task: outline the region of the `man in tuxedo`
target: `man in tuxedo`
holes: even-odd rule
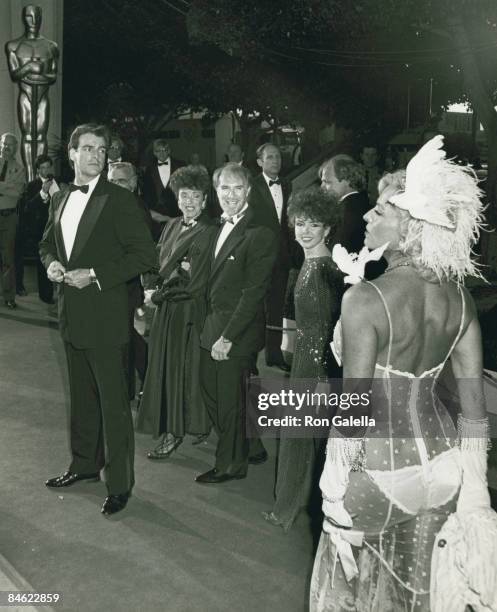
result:
[[[17,139],[13,134],[5,133],[0,138],[0,255],[2,264],[1,282],[4,302],[8,309],[15,309],[17,306],[15,301],[16,287],[15,260],[15,249],[16,231],[18,219],[17,211],[18,203],[26,184],[26,174],[23,168],[15,159],[18,143]]]
[[[183,163],[171,157],[171,150],[167,141],[163,139],[156,139],[153,143],[154,162],[150,165],[146,167],[143,179],[142,194],[145,201],[151,212],[152,217],[154,221],[154,238],[158,239],[162,230],[162,224],[171,218],[181,216],[181,213],[177,204],[176,198],[170,186],[170,177],[176,169],[184,165]]]
[[[256,150],[257,165],[261,168],[261,173],[253,179],[249,199],[249,203],[258,223],[272,230],[278,249],[278,256],[272,271],[270,287],[265,299],[266,326],[265,343],[265,357],[267,366],[275,366],[287,372],[291,369],[284,359],[281,349],[283,312],[289,271],[292,266],[292,255],[297,252],[297,245],[292,239],[288,225],[287,208],[290,186],[279,178],[279,173],[281,169],[281,155],[277,146],[270,143],[265,143]]]
[[[334,243],[339,243],[350,252],[358,253],[364,245],[366,223],[363,217],[372,207],[365,189],[365,180],[364,167],[347,154],[339,154],[322,163],[319,172],[322,189],[332,194],[336,199],[342,211],[342,223],[337,234],[334,238]],[[379,261],[370,261],[366,266],[365,275],[368,280],[372,280],[382,274],[386,267],[386,262],[383,258]]]
[[[110,164],[123,161],[123,156],[124,142],[119,136],[114,134],[111,137],[110,145],[107,153],[108,157],[108,164]]]
[[[46,485],[51,488],[67,487],[79,481],[98,480],[103,468],[108,494],[102,507],[102,514],[111,515],[126,507],[134,482],[134,442],[133,427],[123,364],[123,353],[129,338],[127,281],[152,267],[155,262],[155,248],[148,229],[134,197],[130,192],[108,182],[101,174],[104,169],[109,141],[108,130],[103,126],[88,124],[76,127],[69,141],[69,157],[75,172],[75,182],[66,190],[57,192],[52,198],[47,225],[40,246],[40,254],[50,280],[59,284],[59,322],[68,362],[70,390],[70,441],[72,460],[68,470],[61,476],[47,480]]]
[[[260,439],[247,440],[244,424],[245,383],[253,363],[253,356],[264,346],[264,302],[278,248],[272,231],[256,223],[254,214],[248,203],[250,188],[250,175],[247,169],[235,163],[229,163],[214,172],[214,183],[223,212],[223,223],[213,246],[207,300],[207,315],[201,335],[200,381],[206,405],[218,437],[215,467],[202,475],[197,476],[196,481],[203,484],[213,484],[246,477],[248,463],[261,464],[268,458]]]
[[[366,223],[363,218],[370,208],[368,197],[365,188],[364,167],[347,154],[339,154],[322,163],[319,172],[322,189],[335,197],[342,211],[342,226],[335,241],[341,244],[350,252],[358,253],[363,246]]]
[[[53,160],[47,155],[41,155],[36,158],[35,163],[36,178],[28,184],[25,197],[25,212],[33,239],[37,244],[41,241],[48,219],[48,213],[51,199],[53,195],[59,191],[59,187],[53,175]],[[48,304],[53,304],[54,285],[48,278],[45,268],[38,254],[37,263],[38,292],[40,300]]]
[[[227,150],[226,155],[228,163],[236,163],[239,165],[243,165],[244,159],[244,154],[242,148],[239,144],[235,143],[230,143]]]
[[[136,394],[135,383],[135,368],[137,372],[142,386],[145,380],[148,358],[148,348],[146,342],[134,327],[135,310],[143,305],[144,293],[139,274],[137,276],[127,281],[128,297],[128,319],[130,338],[127,349],[125,366],[128,383],[128,394],[130,400],[134,399]],[[120,186],[135,194],[137,187],[137,175],[135,167],[130,162],[114,162],[109,165],[108,176],[109,182]],[[136,202],[140,209],[151,234],[152,230],[152,221],[149,210],[141,198],[136,198]]]
[[[378,151],[376,146],[371,144],[363,146],[360,157],[365,169],[365,184],[371,208],[375,206],[378,196],[378,183],[382,174],[378,164]]]

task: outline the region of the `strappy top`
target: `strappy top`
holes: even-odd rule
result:
[[[387,317],[389,329],[389,335],[387,357],[387,365],[384,366],[378,363],[375,364],[375,370],[381,370],[386,378],[391,374],[411,378],[435,377],[439,375],[457,344],[461,336],[464,324],[465,316],[465,301],[463,292],[461,288],[458,289],[461,297],[461,319],[458,332],[444,360],[435,366],[425,371],[418,376],[411,372],[398,370],[394,368],[390,362],[392,349],[393,335],[393,328],[391,315],[385,298],[382,292],[376,284],[370,281],[365,281],[376,290],[383,304]],[[337,361],[341,366],[342,356],[342,337],[341,320],[339,320],[335,326],[331,348]]]

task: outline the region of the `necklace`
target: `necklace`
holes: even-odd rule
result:
[[[400,262],[391,266],[388,266],[386,270],[385,269],[385,273],[391,272],[393,270],[397,268],[403,267],[407,267],[412,265],[413,264],[409,261],[402,261],[404,262]]]

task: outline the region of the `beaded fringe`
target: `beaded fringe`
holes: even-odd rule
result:
[[[365,445],[364,438],[346,438],[335,432],[335,437],[328,438],[327,452],[331,461],[339,463],[345,466],[351,471],[363,471],[365,467]]]
[[[458,437],[458,445],[462,450],[473,451],[488,451],[491,447],[491,440],[489,436],[489,421],[488,417],[481,419],[468,419],[459,414],[457,423]]]

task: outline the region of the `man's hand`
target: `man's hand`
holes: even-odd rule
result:
[[[47,276],[49,280],[53,282],[60,283],[64,280],[65,268],[60,262],[55,260],[51,262],[47,270]]]
[[[170,217],[162,214],[152,209],[150,211],[151,218],[156,221],[162,223],[167,222],[172,218]]]
[[[148,289],[144,290],[144,306],[154,308],[157,306],[151,301],[151,296],[155,293],[156,289]]]
[[[51,180],[46,180],[43,184],[41,189],[45,194],[49,194],[49,191],[52,185],[53,181],[53,179],[49,179]]]
[[[75,269],[64,274],[64,282],[69,285],[77,288],[81,289],[86,287],[92,283],[92,279],[89,269]]]
[[[211,355],[214,360],[220,361],[229,359],[228,354],[232,347],[232,342],[225,339],[221,336],[213,345],[211,351]]]

